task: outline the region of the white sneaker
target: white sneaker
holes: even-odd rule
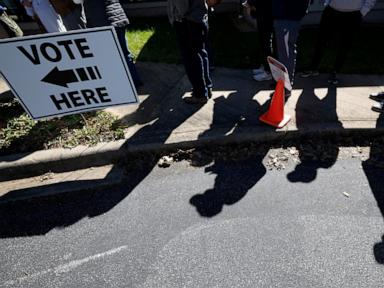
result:
[[[263,71],[265,72],[259,74],[253,75],[253,79],[256,81],[260,81],[259,82],[263,81],[267,81],[272,80],[272,76],[271,73],[267,72]]]
[[[263,65],[261,65],[260,68],[256,69],[252,69],[252,74],[255,75],[263,73],[265,73],[265,69]]]

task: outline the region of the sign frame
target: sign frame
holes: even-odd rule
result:
[[[105,32],[109,32],[111,33],[118,52],[118,55],[123,65],[126,76],[128,78],[129,84],[132,89],[134,101],[130,101],[112,104],[108,104],[102,105],[95,107],[85,107],[76,109],[69,111],[65,111],[47,115],[35,117],[23,100],[23,97],[20,97],[19,93],[17,88],[12,85],[11,81],[7,79],[7,77],[4,72],[0,70],[0,74],[7,84],[12,92],[29,116],[34,120],[44,120],[70,115],[77,114],[99,110],[104,109],[110,107],[133,104],[138,104],[139,102],[138,94],[123,53],[116,34],[115,29],[111,26],[107,26],[103,27],[99,27],[86,29],[74,30],[66,32],[59,32],[26,36],[17,38],[0,39],[0,45],[6,43],[13,43],[22,42],[30,40],[35,40],[47,39],[56,37],[60,36],[73,35],[81,35],[104,31]],[[1,70],[1,64],[0,67]]]

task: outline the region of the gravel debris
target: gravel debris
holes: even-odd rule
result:
[[[158,166],[162,168],[166,168],[170,167],[174,159],[172,157],[168,156],[163,156],[158,162]]]
[[[193,167],[204,167],[216,162],[241,161],[248,159],[262,162],[268,170],[283,170],[291,164],[297,165],[304,162],[315,162],[320,163],[321,167],[331,167],[337,160],[350,159],[355,159],[364,162],[368,165],[378,168],[384,168],[384,136],[375,136],[367,137],[363,135],[356,135],[358,136],[344,137],[339,136],[311,138],[310,137],[264,143],[251,142],[243,144],[217,145],[187,149],[179,149],[175,151],[169,151],[157,152],[153,154],[143,154],[130,158],[130,162],[140,166],[152,165],[156,163],[158,167],[167,168],[175,162],[187,161],[187,163]]]
[[[53,172],[49,172],[47,173],[46,173],[42,175],[40,175],[38,180],[41,182],[47,181],[52,179],[54,178],[54,174]]]

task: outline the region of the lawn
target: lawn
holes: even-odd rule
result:
[[[258,65],[261,61],[257,37],[257,32],[240,32],[233,23],[233,16],[225,14],[223,15],[216,15],[211,22],[211,41],[214,52],[214,61],[216,66],[220,66],[238,68],[252,68]],[[130,48],[136,56],[138,61],[145,61],[171,63],[179,63],[180,59],[173,30],[166,18],[133,18],[127,34]],[[384,38],[379,36],[384,34],[384,27],[376,26],[378,27],[364,27],[360,30],[344,68],[342,72],[349,73],[376,74],[380,74],[384,73],[384,55],[381,50],[384,45]],[[300,35],[298,46],[298,71],[309,64],[313,51],[313,46],[316,40],[317,28],[313,27],[311,28],[303,28]],[[330,47],[329,52],[326,56],[320,68],[322,72],[330,72],[332,61],[335,57],[334,48]]]

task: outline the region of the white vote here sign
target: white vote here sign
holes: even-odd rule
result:
[[[1,40],[0,45],[0,72],[31,117],[37,119],[80,113],[117,105],[138,103],[138,97],[126,63],[115,33],[112,27],[99,28],[75,31]]]

